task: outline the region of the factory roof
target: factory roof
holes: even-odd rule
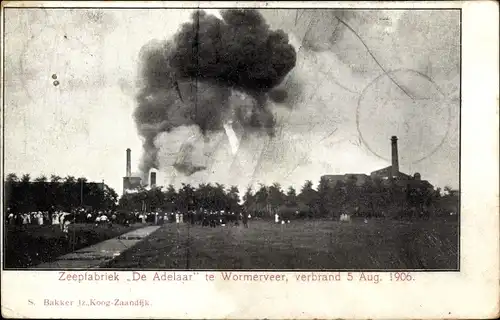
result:
[[[392,165],[389,166],[372,172],[371,172],[370,176],[387,177],[391,177],[392,175]],[[397,176],[398,178],[409,179],[411,178],[411,176],[401,172],[398,169],[398,174]]]

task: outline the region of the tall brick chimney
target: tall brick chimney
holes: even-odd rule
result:
[[[392,164],[391,169],[392,177],[394,177],[398,176],[399,172],[398,152],[397,140],[398,140],[396,136],[392,136],[391,138],[392,156]]]
[[[126,150],[126,177],[131,177],[131,150],[132,149],[128,148]]]

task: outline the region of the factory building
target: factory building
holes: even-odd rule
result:
[[[427,181],[421,179],[420,173],[416,173],[412,176],[401,172],[399,168],[398,145],[397,143],[398,139],[396,136],[391,136],[391,165],[381,169],[371,172],[369,176],[361,173],[350,173],[342,175],[326,175],[322,176],[322,179],[326,179],[333,188],[339,181],[343,181],[345,183],[352,181],[358,186],[362,186],[367,180],[381,179],[383,184],[392,183],[404,188],[414,187],[423,188],[428,188],[432,189],[434,187]]]
[[[123,194],[132,193],[137,192],[142,186],[142,181],[141,177],[136,177],[132,176],[131,171],[131,149],[128,148],[126,151],[126,174],[124,178],[123,176]]]
[[[366,214],[385,215],[398,215],[403,211],[412,208],[416,210],[411,212],[425,212],[430,203],[425,200],[427,196],[434,192],[434,187],[427,181],[421,179],[420,173],[415,173],[413,176],[400,171],[399,166],[397,136],[391,136],[391,165],[372,172],[369,175],[361,173],[350,173],[342,175],[325,175],[320,178],[327,181],[330,187],[340,186],[345,191],[348,185],[354,185],[358,187],[362,190],[364,186],[370,186],[374,187],[378,186],[388,187],[394,191],[391,194],[391,203],[386,202],[386,190],[366,189],[361,197],[355,195],[356,193],[351,194],[352,198],[347,197],[341,205],[343,212],[362,212]],[[341,180],[344,185],[337,185]]]
[[[396,136],[391,136],[391,149],[392,153],[391,160],[391,165],[387,167],[371,172],[370,176],[372,179],[380,179],[386,183],[390,182],[394,183],[398,186],[406,189],[410,188],[433,189],[433,186],[427,181],[421,179],[421,175],[417,171],[413,176],[404,173],[399,170],[398,147],[397,142],[398,140]]]
[[[131,149],[126,149],[126,174],[123,178],[123,194],[134,193],[138,192],[139,190],[144,189],[149,190],[149,189],[157,187],[158,179],[158,175],[159,173],[157,169],[153,168],[148,172],[148,180],[144,180],[140,177],[136,176],[132,176],[131,169]]]

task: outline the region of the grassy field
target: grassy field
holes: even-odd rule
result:
[[[34,266],[44,262],[50,262],[62,255],[97,243],[117,236],[142,226],[138,224],[128,227],[120,225],[114,225],[111,227],[104,225],[97,226],[93,224],[74,224],[69,226],[69,234],[74,235],[75,239],[75,246],[73,246],[65,236],[58,225],[28,225],[24,227],[12,225],[5,225],[4,246],[4,264],[5,268],[25,268]]]
[[[251,221],[249,228],[231,226],[212,228],[195,226],[168,224],[159,229],[149,237],[108,264],[107,268],[190,269],[458,269],[458,223],[447,221],[421,221],[411,222],[371,220],[366,224],[361,221],[346,223],[335,221],[294,221],[290,224],[280,225],[265,221]]]

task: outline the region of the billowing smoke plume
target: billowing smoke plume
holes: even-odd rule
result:
[[[178,32],[171,40],[163,42],[152,42],[144,46],[141,52],[141,90],[138,96],[138,106],[134,114],[139,133],[144,139],[143,147],[144,152],[140,170],[144,173],[153,167],[159,168],[157,136],[163,132],[168,132],[180,126],[198,126],[203,135],[207,136],[211,132],[222,131],[227,123],[237,123],[248,131],[255,130],[264,130],[272,135],[274,131],[275,120],[267,102],[268,98],[280,100],[286,93],[267,95],[275,86],[279,85],[296,63],[296,53],[289,41],[287,34],[280,30],[272,31],[256,10],[228,10],[221,12],[222,20],[199,10],[193,14],[190,22],[183,24]],[[174,166],[177,170],[188,175],[203,169],[203,166],[194,166],[189,163],[189,157],[181,154],[178,161]],[[187,146],[181,149],[179,153],[189,153],[191,149]]]

